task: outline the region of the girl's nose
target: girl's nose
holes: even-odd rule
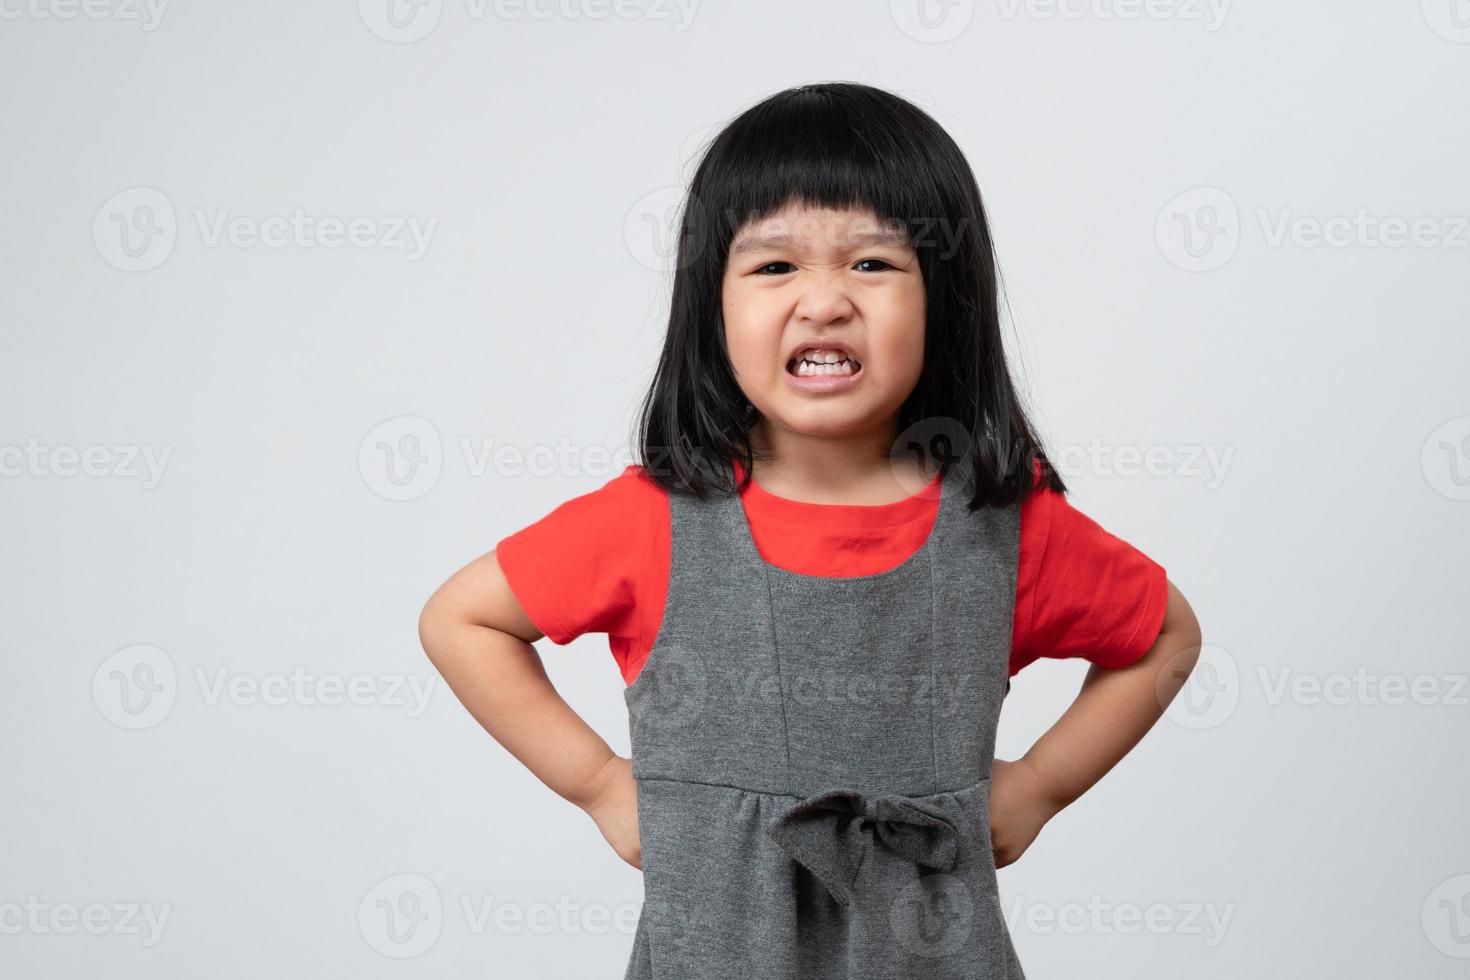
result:
[[[799,319],[819,324],[842,319],[851,315],[854,307],[840,279],[814,278],[804,286],[796,310]]]

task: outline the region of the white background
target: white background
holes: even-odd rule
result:
[[[1193,684],[1140,746],[999,877],[1030,978],[1460,977],[1470,968],[1467,646],[1470,534],[1470,341],[1467,337],[1470,9],[1466,2],[1206,5],[1195,0],[951,3],[886,2],[501,5],[445,0],[387,15],[386,0],[138,5],[0,0],[0,441],[5,684],[0,685],[0,972],[13,977],[622,977],[642,888],[583,813],[553,795],[478,728],[438,679],[416,643],[416,614],[441,579],[504,536],[618,474],[667,314],[667,220],[700,146],[743,107],[802,81],[861,80],[899,92],[933,113],[969,155],[989,208],[1010,300],[1012,356],[1079,508],[1162,563],[1194,605],[1209,645]],[[629,748],[621,682],[602,635],[540,647],[558,689],[622,754]],[[1059,660],[1027,668],[1008,697],[999,754],[1017,757],[1070,702],[1086,664]],[[331,246],[331,223],[356,220],[358,242]],[[311,230],[269,238],[295,213]]]

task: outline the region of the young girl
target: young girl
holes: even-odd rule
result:
[[[785,90],[742,113],[710,145],[693,179],[682,219],[668,333],[638,428],[641,464],[558,507],[455,574],[428,602],[419,625],[426,652],[477,721],[553,790],[586,811],[617,854],[644,872],[645,897],[626,978],[1023,978],[998,900],[996,870],[1018,859],[1049,819],[1107,773],[1159,717],[1193,666],[1201,636],[1191,609],[1157,564],[1071,507],[1023,410],[1002,351],[996,266],[981,196],[961,150],[930,116],[899,97],[865,85],[833,82]],[[605,632],[626,685],[632,758],[620,757],[556,695],[530,643],[544,635],[562,645],[587,632]],[[1093,665],[1073,706],[1020,760],[994,759],[996,724],[1010,676],[1038,657],[1086,657]]]

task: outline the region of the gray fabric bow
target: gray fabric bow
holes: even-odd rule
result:
[[[866,796],[851,789],[832,789],[790,805],[767,831],[794,859],[814,874],[843,906],[851,905],[853,883],[865,857],[875,843],[921,866],[949,870],[958,858],[959,831],[950,816],[929,801],[901,795]]]

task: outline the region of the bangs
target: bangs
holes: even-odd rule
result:
[[[923,230],[949,212],[943,195],[914,165],[915,146],[894,137],[913,127],[915,118],[896,119],[892,104],[860,97],[834,98],[822,90],[802,90],[785,99],[768,101],[749,110],[721,134],[707,159],[719,162],[707,174],[699,197],[688,202],[711,224],[717,240],[727,245],[742,225],[766,219],[788,205],[871,211],[882,225],[902,227],[911,245],[924,241]]]

